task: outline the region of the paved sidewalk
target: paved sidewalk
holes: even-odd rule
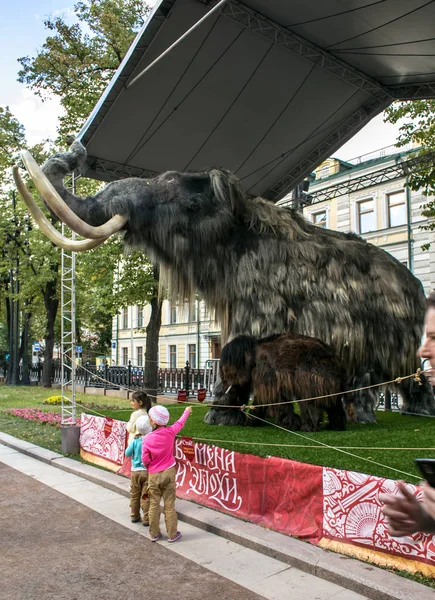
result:
[[[147,533],[142,526],[130,523],[128,515],[128,480],[114,474],[68,458],[5,434],[0,434],[0,457],[0,462],[13,468],[97,512],[116,523],[102,527],[109,532],[113,526],[121,526],[137,539],[141,564],[146,567],[148,553],[162,547],[173,557],[177,554],[202,566],[242,587],[234,596],[224,596],[219,587],[219,597],[244,598],[243,593],[251,594],[245,598],[323,600],[363,600],[369,598],[376,600],[427,600],[435,598],[435,591],[424,586],[364,563],[323,550],[306,543],[182,500],[176,500],[183,537],[179,543],[170,546],[167,542],[152,544],[146,537]],[[30,501],[30,514],[22,520],[31,536],[34,520],[40,518],[38,509],[33,507]],[[129,560],[118,556],[118,568]],[[85,536],[86,544],[91,543],[92,534]],[[40,514],[51,511],[43,506]],[[68,546],[68,534],[63,542]],[[209,597],[205,591],[201,597]],[[156,597],[165,598],[166,593]]]
[[[65,477],[57,477],[58,473],[53,473],[52,486],[45,485],[11,467],[0,464],[0,483],[2,507],[0,519],[1,526],[2,572],[1,597],[5,600],[52,600],[97,600],[187,598],[194,600],[216,597],[227,599],[255,600],[262,597],[172,552],[159,544],[153,544],[143,537],[76,501],[72,500],[52,487],[64,480],[63,485],[77,486],[70,475],[59,473],[69,478],[70,484],[65,484]],[[104,511],[111,504],[102,493],[101,503]]]
[[[224,600],[285,600],[289,598],[309,600],[367,600],[362,596],[274,559],[186,523],[179,523],[183,536],[179,543],[170,546],[166,541],[151,543],[148,537],[148,530],[140,524],[132,524],[129,518],[128,501],[124,496],[13,450],[0,445],[0,496],[2,503],[0,522],[2,554],[5,558],[2,567],[2,598],[9,600],[32,600],[36,598],[74,600],[112,600],[141,598],[158,599],[173,598],[205,599],[217,597]]]

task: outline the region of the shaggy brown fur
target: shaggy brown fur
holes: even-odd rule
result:
[[[329,346],[317,339],[297,334],[280,334],[257,340],[250,336],[238,336],[226,345],[222,351],[220,369],[222,381],[233,404],[238,401],[240,406],[247,403],[251,392],[254,396],[253,405],[257,407],[253,413],[255,422],[255,416],[274,419],[277,424],[293,430],[317,431],[325,410],[328,415],[330,429],[345,429],[346,419],[341,393],[346,390],[346,372],[342,363]],[[293,403],[279,406],[266,406],[274,403],[300,400],[329,394],[340,394],[329,398],[299,403],[300,417],[294,413]],[[223,416],[218,413],[226,409],[212,408],[215,413],[220,424]]]
[[[127,218],[125,238],[126,245],[143,249],[151,259],[159,264],[174,294],[183,300],[197,291],[214,312],[222,327],[223,342],[241,334],[263,337],[278,332],[296,333],[318,338],[331,346],[346,366],[349,387],[354,389],[387,381],[415,372],[420,363],[416,355],[423,329],[425,298],[421,283],[406,267],[386,252],[354,234],[337,232],[317,227],[292,210],[276,206],[261,198],[249,199],[234,175],[220,168],[193,173],[167,172],[148,180],[134,178],[110,183],[94,196],[83,199],[73,195],[63,187],[63,177],[84,164],[87,150],[76,140],[68,152],[50,157],[42,169],[70,208],[87,223],[98,227],[116,214]],[[403,380],[398,387],[403,398],[405,412],[435,414],[433,393],[424,375],[421,386],[411,379]],[[366,390],[355,395],[355,414],[359,422],[375,421],[376,391]],[[234,409],[232,425],[238,423],[243,413]],[[218,402],[221,388],[216,384],[215,395]]]

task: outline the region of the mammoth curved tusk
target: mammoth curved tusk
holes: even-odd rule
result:
[[[95,240],[85,240],[81,241],[71,240],[60,234],[48,220],[36,203],[33,197],[26,187],[19,173],[18,166],[13,166],[13,175],[16,186],[22,198],[39,227],[43,234],[47,236],[53,243],[62,248],[69,251],[85,251],[96,247],[104,243],[107,238]]]
[[[28,151],[23,151],[21,155],[24,163],[36,187],[46,202],[60,220],[81,236],[93,239],[107,238],[122,229],[126,223],[128,219],[120,215],[115,215],[103,225],[95,227],[90,225],[84,221],[73,212],[60,196],[33,157]]]

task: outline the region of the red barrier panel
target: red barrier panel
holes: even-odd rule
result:
[[[178,438],[175,443],[175,454],[177,462],[177,496],[283,533],[301,538],[329,549],[380,564],[410,571],[420,571],[429,576],[435,576],[435,536],[420,534],[394,539],[389,535],[378,497],[380,490],[397,494],[397,487],[394,481],[360,473],[306,464],[275,457],[264,458],[235,452],[218,447],[194,442],[191,438]],[[122,464],[126,438],[126,423],[82,414],[81,443],[81,455],[86,459],[129,477],[131,462],[126,458]],[[421,494],[419,488],[414,487],[418,498]]]
[[[81,418],[80,441],[81,455],[88,460],[88,454],[98,459],[91,461],[113,470],[123,466],[127,434],[125,422],[107,418],[94,416],[82,413]]]
[[[328,467],[323,468],[324,522],[324,538],[340,543],[349,544],[380,553],[385,553],[410,560],[422,562],[430,566],[430,570],[425,572],[434,574],[435,564],[435,539],[432,535],[418,534],[396,538],[389,536],[386,520],[381,510],[381,504],[378,499],[379,493],[383,492],[396,494],[399,492],[395,481],[356,472],[338,470]],[[420,500],[422,493],[419,487],[408,485]],[[422,565],[417,565],[414,570],[422,570]],[[364,552],[355,553],[364,557]],[[330,547],[334,546],[323,544]]]
[[[188,499],[274,530],[299,537],[315,543],[322,537],[323,508],[322,477],[322,467],[310,465],[274,457],[266,458],[242,454],[214,446],[196,443],[194,447],[194,458],[183,451],[185,444],[184,438],[176,439],[176,459],[178,464],[177,479],[177,496]]]

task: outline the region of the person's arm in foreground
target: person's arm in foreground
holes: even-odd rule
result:
[[[382,510],[387,519],[390,534],[395,537],[400,537],[413,534],[417,532],[431,533],[435,533],[435,520],[431,515],[435,516],[435,490],[426,483],[423,486],[425,494],[425,499],[423,503],[419,502],[414,495],[406,486],[404,482],[398,482],[398,486],[400,493],[398,495],[386,494],[380,494],[379,498],[385,505]],[[427,488],[431,489],[426,499]]]

